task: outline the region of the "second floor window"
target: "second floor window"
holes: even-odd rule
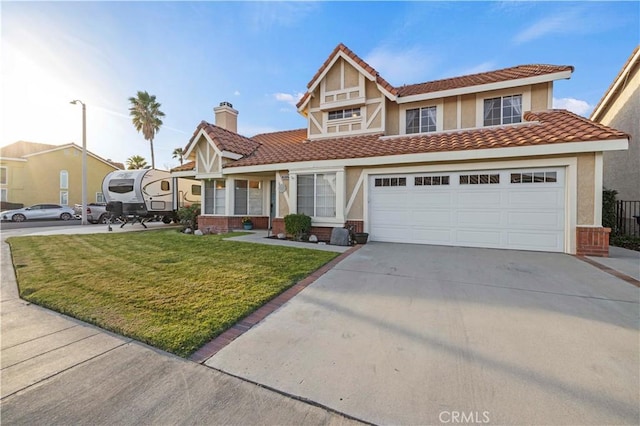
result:
[[[518,123],[522,122],[522,95],[513,95],[511,96],[498,97],[484,100],[484,126]]]
[[[435,132],[437,127],[436,112],[437,110],[435,106],[420,108],[406,110],[406,134],[412,133]]]
[[[360,108],[352,108],[350,109],[337,110],[328,112],[328,119],[331,120],[360,117]]]
[[[62,170],[61,172],[60,170],[60,189],[68,189],[68,173],[66,170]]]

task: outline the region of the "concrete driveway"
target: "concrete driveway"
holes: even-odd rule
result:
[[[206,362],[209,366],[294,395],[309,399],[365,421],[381,424],[453,424],[463,422],[501,424],[637,424],[640,417],[639,340],[639,289],[573,257],[561,254],[377,243],[370,243],[357,251],[269,317]]]

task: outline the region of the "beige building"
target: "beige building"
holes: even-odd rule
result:
[[[0,148],[0,181],[1,201],[24,204],[28,206],[39,203],[51,203],[71,206],[82,203],[82,148],[74,144],[53,145],[20,141]],[[103,178],[111,171],[123,168],[122,164],[105,160],[92,153],[88,152],[87,159],[87,202],[104,202],[101,187]]]
[[[397,87],[388,83],[378,72],[341,43],[335,48],[307,85],[307,90],[297,105],[299,113],[306,118],[307,128],[245,137],[236,133],[237,111],[227,102],[215,108],[215,124],[201,121],[184,150],[189,163],[174,170],[177,176],[194,176],[202,182],[203,208],[199,226],[222,231],[240,227],[242,217],[250,216],[258,227],[272,227],[274,234],[284,230],[284,217],[290,213],[303,213],[312,217],[312,232],[326,241],[334,227],[352,226],[375,241],[546,251],[598,255],[608,254],[608,230],[601,227],[603,153],[628,149],[628,135],[563,110],[552,110],[554,82],[572,77],[573,67],[564,65],[521,65],[493,71]]]
[[[606,152],[603,157],[604,167],[603,183],[605,188],[618,190],[618,200],[640,201],[640,46],[635,49],[594,110],[590,118],[591,120],[622,130],[631,136],[628,151],[618,151]]]

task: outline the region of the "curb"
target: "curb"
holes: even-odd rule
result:
[[[630,284],[640,288],[640,281],[634,278],[598,262],[590,259],[584,256],[575,256],[579,259],[607,273],[625,281]]]

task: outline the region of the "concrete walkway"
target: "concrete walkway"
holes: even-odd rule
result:
[[[108,232],[105,225],[81,227],[34,228],[3,232],[1,250],[0,324],[1,330],[0,410],[3,424],[245,424],[295,424],[342,425],[358,423],[321,406],[313,405],[183,359],[28,303],[19,298],[8,245],[3,240],[9,235],[46,235],[72,233]],[[145,230],[139,225],[113,228],[115,233]],[[151,224],[150,230],[163,224]]]
[[[611,246],[609,250],[609,258],[599,257],[588,257],[590,260],[622,273],[635,279],[640,281],[640,252],[617,247]]]

